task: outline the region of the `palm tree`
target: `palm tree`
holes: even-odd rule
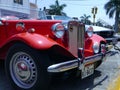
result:
[[[84,15],[79,18],[81,18],[81,22],[85,23],[86,24],[91,24],[91,21],[88,19],[92,16],[88,15],[88,17],[85,13]]]
[[[66,4],[59,5],[59,4],[58,0],[56,0],[55,3],[55,5],[50,5],[50,9],[48,13],[51,15],[65,15],[66,17],[66,13],[63,12],[63,10],[66,6]]]
[[[115,32],[117,32],[119,28],[118,26],[120,13],[120,0],[111,0],[105,4],[104,7],[106,11],[106,14],[110,15],[109,16],[109,18],[113,18],[113,17],[115,13],[115,25],[114,29],[115,27]]]

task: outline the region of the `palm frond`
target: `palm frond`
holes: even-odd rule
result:
[[[66,4],[64,4],[60,5],[58,1],[59,0],[56,0],[54,5],[50,5],[50,13],[49,13],[50,15],[52,11],[52,14],[57,15],[62,15],[63,11],[62,13],[63,10],[66,6]],[[65,13],[64,12],[64,14],[65,14]]]

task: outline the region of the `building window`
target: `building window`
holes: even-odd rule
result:
[[[15,3],[23,5],[23,0],[14,0],[14,4]]]

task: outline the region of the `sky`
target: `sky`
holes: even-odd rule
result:
[[[89,15],[91,16],[90,20],[93,21],[93,13],[92,15],[91,11],[93,7],[97,7],[98,9],[96,16],[95,22],[100,19],[101,19],[111,25],[115,24],[114,23],[114,18],[110,19],[108,15],[106,15],[106,10],[105,12],[104,5],[110,0],[58,0],[60,4],[61,6],[61,4],[65,4],[67,5],[64,9],[63,11],[68,15],[66,16],[75,17],[79,17],[77,18],[81,19],[79,18],[85,14],[88,16]],[[55,4],[55,0],[37,0],[38,9],[39,8],[43,9],[43,7],[47,7],[45,8],[49,9],[49,6],[53,4]],[[35,0],[29,0],[34,3],[35,3]]]

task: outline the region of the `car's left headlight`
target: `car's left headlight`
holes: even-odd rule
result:
[[[60,23],[57,23],[53,25],[52,28],[52,33],[58,38],[62,38],[65,32],[65,30],[64,26]]]
[[[95,53],[99,53],[100,47],[98,42],[95,42],[93,45],[94,54]]]

